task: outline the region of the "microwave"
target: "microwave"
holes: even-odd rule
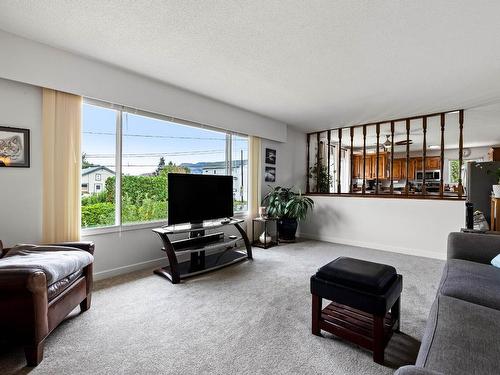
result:
[[[431,171],[424,171],[426,172],[421,171],[417,171],[416,174],[416,179],[417,181],[421,181],[423,180],[424,172],[425,174],[425,180],[428,181],[440,181],[440,174],[441,176],[440,170],[435,170]]]

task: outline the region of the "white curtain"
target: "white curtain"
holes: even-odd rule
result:
[[[249,215],[247,221],[247,232],[251,238],[252,234],[249,233],[251,229],[251,225],[252,219],[258,216],[258,209],[261,204],[261,179],[262,175],[261,156],[261,140],[259,137],[249,136],[249,144],[248,146],[249,152]]]
[[[43,241],[47,243],[65,241],[76,241],[80,239],[80,228],[81,224],[80,211],[81,146],[81,132],[82,98],[75,95],[44,88],[43,93],[43,116],[42,120],[43,146]]]

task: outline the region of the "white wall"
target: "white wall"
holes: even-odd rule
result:
[[[75,94],[156,113],[196,122],[224,129],[280,141],[286,141],[287,125],[268,118],[200,95],[99,62],[4,32],[0,30],[0,77],[31,84],[36,86],[51,88]]]
[[[41,133],[40,129],[41,119],[41,89],[30,85],[0,79],[0,126],[9,126],[30,129],[31,147],[31,168],[0,168],[0,240],[9,246],[19,242],[37,242],[41,240],[42,226],[42,170]]]
[[[314,211],[307,220],[301,223],[299,229],[301,237],[408,254],[442,259],[446,259],[446,243],[448,232],[457,231],[464,227],[465,217],[465,205],[463,201],[455,201],[415,199],[375,198],[322,196],[313,197],[315,204]]]
[[[298,190],[305,191],[306,146],[306,134],[290,126],[288,126],[287,143],[277,142],[265,139],[262,140],[262,175],[264,177],[265,166],[276,167],[276,183],[265,182],[262,176],[262,198],[269,190],[269,185],[274,186],[293,186]],[[265,148],[275,149],[277,152],[275,165],[265,164]]]

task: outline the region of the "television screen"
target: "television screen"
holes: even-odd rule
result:
[[[168,224],[171,225],[185,223],[199,223],[205,220],[224,218],[228,218],[233,216],[233,176],[222,176],[191,174],[168,173]]]

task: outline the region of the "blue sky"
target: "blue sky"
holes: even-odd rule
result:
[[[133,114],[123,113],[123,172],[127,174],[140,174],[154,171],[162,154],[167,162],[171,161],[177,164],[184,163],[194,163],[202,161],[223,161],[225,157],[225,134],[140,116]],[[115,138],[116,130],[116,112],[112,110],[84,104],[83,109],[83,135],[82,152],[86,153],[88,161],[100,165],[105,165],[114,170],[116,142]],[[240,149],[244,149],[244,157],[247,157],[247,140],[237,137],[233,141],[233,155],[240,155]]]

